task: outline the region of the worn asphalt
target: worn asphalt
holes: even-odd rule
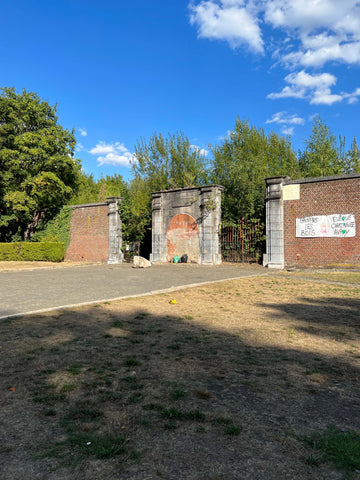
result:
[[[259,266],[229,265],[211,266],[184,264],[169,264],[153,265],[149,268],[143,269],[135,269],[129,263],[120,265],[88,265],[63,268],[41,268],[30,270],[0,272],[0,319],[32,313],[38,313],[55,309],[78,306],[136,296],[146,295],[204,284],[250,276],[267,275],[267,270]]]

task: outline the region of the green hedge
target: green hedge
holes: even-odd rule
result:
[[[65,248],[64,243],[56,242],[18,242],[14,243],[0,243],[0,261],[44,261],[59,262],[63,260],[65,253]]]

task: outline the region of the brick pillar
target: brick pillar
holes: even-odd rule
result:
[[[107,201],[109,209],[108,215],[109,219],[109,253],[108,264],[117,264],[123,262],[122,243],[122,224],[120,215],[119,210],[120,197],[108,197]]]

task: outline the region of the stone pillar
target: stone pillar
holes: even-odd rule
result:
[[[266,181],[267,188],[266,193],[266,259],[264,263],[267,267],[280,269],[284,268],[284,233],[283,210],[283,186],[285,182],[290,177],[282,176],[267,178]]]
[[[219,231],[221,219],[221,194],[224,188],[220,186],[209,186],[200,188],[201,221],[199,222],[200,238],[200,263],[203,264],[217,265],[222,263],[219,235]]]
[[[109,209],[108,215],[109,219],[109,253],[108,264],[117,264],[123,262],[122,243],[122,224],[120,215],[119,210],[120,197],[108,197],[107,201]]]
[[[157,263],[166,262],[166,243],[165,246],[165,253],[164,250],[164,246],[162,241],[162,237],[167,233],[164,230],[163,220],[162,203],[162,192],[152,193],[152,252],[150,255],[150,262]]]

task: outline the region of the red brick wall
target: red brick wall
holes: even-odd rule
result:
[[[65,255],[65,260],[78,261],[86,261],[107,262],[109,255],[109,238],[108,205],[100,205],[95,206],[87,206],[73,209],[71,220],[71,237],[70,244]]]
[[[190,215],[184,214],[178,214],[172,218],[168,226],[166,234],[167,244],[167,261],[171,261],[176,254],[180,257],[184,254],[188,254],[188,262],[199,262],[199,240],[198,227],[195,220]]]
[[[332,264],[360,264],[360,178],[325,181],[300,184],[300,200],[290,200],[284,201],[284,254],[286,266],[298,265],[303,266],[322,266]],[[296,218],[321,215],[330,215],[333,214],[355,214],[356,236],[347,238],[296,238]]]

